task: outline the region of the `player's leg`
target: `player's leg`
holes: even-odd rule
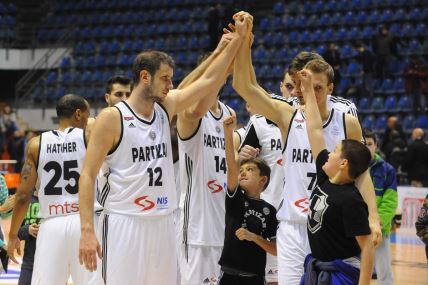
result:
[[[188,245],[186,255],[186,249],[184,245],[182,245],[180,266],[181,276],[181,284],[184,285],[215,284],[220,274],[220,266],[218,265],[218,261],[221,255],[222,247]]]
[[[384,235],[382,242],[376,249],[375,256],[375,265],[377,276],[377,281],[379,285],[393,285],[393,279],[391,265],[391,253],[390,248],[389,235]]]
[[[69,215],[68,218],[68,224],[67,228],[68,232],[67,239],[68,237],[67,250],[67,258],[69,259],[70,271],[74,285],[100,285],[104,284],[101,275],[101,260],[98,258],[97,271],[93,272],[87,271],[84,266],[80,264],[78,256],[81,230],[80,227],[80,215]]]
[[[66,229],[65,216],[63,217],[46,218],[40,226],[37,240],[32,279],[31,284],[34,285],[51,285],[66,284],[69,277],[69,271],[67,259],[64,258],[64,252],[66,249]]]
[[[281,285],[296,285],[300,283],[300,280],[304,272],[304,260],[306,256],[310,251],[309,242],[308,242],[306,225],[287,222],[282,221],[279,226],[277,233],[278,269],[278,283]]]
[[[33,270],[31,269],[22,268],[20,274],[19,278],[18,285],[31,285],[32,274]]]
[[[146,218],[131,216],[110,214],[112,215],[105,215],[103,222],[103,274],[106,284],[175,284],[177,271],[175,232],[172,215],[157,217]]]

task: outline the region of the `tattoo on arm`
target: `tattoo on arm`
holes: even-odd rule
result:
[[[21,179],[25,181],[30,177],[33,165],[32,166],[31,162],[27,159],[22,169],[21,174]]]

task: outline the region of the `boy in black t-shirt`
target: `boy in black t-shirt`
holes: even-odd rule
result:
[[[241,161],[239,171],[235,158],[235,153],[233,145],[233,130],[235,123],[235,117],[227,117],[224,121],[224,126],[227,172],[227,184],[225,230],[225,238],[223,250],[219,263],[221,266],[222,272],[219,285],[261,285],[265,283],[266,252],[276,256],[276,244],[275,239],[278,222],[276,218],[276,211],[274,207],[260,198],[260,193],[267,187],[270,177],[270,168],[263,160],[256,158]]]
[[[323,133],[322,119],[317,104],[316,92],[321,87],[318,83],[320,76],[324,76],[329,68],[327,63],[315,60],[308,63],[305,68],[299,73],[301,90],[306,102],[305,108],[306,124],[313,157],[316,161],[317,177],[317,185],[311,194],[307,228],[309,241],[312,253],[305,259],[305,273],[300,284],[319,284],[318,276],[323,279],[327,278],[327,282],[321,284],[369,284],[373,267],[374,249],[369,227],[367,206],[364,201],[354,183],[355,178],[367,170],[371,159],[370,151],[359,141],[344,139],[330,154],[326,149]]]

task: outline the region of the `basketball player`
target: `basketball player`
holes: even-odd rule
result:
[[[104,201],[103,222],[99,229],[103,230],[103,278],[107,284],[173,284],[176,280],[176,254],[174,229],[172,213],[176,206],[176,198],[171,151],[170,130],[170,118],[189,107],[203,95],[212,94],[220,89],[227,70],[231,63],[240,45],[247,26],[248,16],[236,18],[237,31],[223,51],[213,62],[198,80],[183,89],[170,91],[172,87],[173,61],[167,54],[156,51],[143,52],[136,57],[133,67],[135,86],[128,100],[101,112],[96,121],[79,183],[82,225],[82,233],[79,254],[80,260],[90,272],[97,268],[97,254],[101,258],[101,247],[96,238],[91,215],[94,196],[92,188],[101,165],[105,159],[111,170],[108,181],[109,186],[102,194]]]
[[[295,87],[295,85],[290,76],[288,72],[286,71],[284,75],[283,81],[280,82],[280,89],[282,96],[286,99],[288,99],[291,95],[292,92]]]
[[[29,142],[26,152],[26,161],[22,169],[20,184],[17,191],[9,237],[8,253],[12,261],[16,262],[14,255],[15,248],[20,254],[20,242],[17,235],[20,226],[25,216],[37,179],[40,183],[39,192],[39,218],[43,218],[44,222],[39,227],[32,280],[32,284],[51,285],[66,284],[71,274],[74,284],[85,285],[89,283],[89,278],[95,278],[94,273],[90,274],[79,263],[76,252],[79,246],[80,230],[80,223],[78,197],[78,182],[86,150],[83,128],[86,126],[90,111],[88,102],[79,95],[68,94],[59,99],[56,109],[59,120],[59,129],[43,133]],[[102,279],[92,279],[93,284],[102,284]],[[94,219],[94,213],[89,213],[90,219]]]
[[[182,231],[180,261],[181,285],[197,285],[206,283],[215,284],[220,274],[220,268],[218,264],[224,243],[225,216],[226,166],[224,146],[224,138],[223,119],[227,116],[236,116],[235,112],[219,100],[218,91],[209,95],[177,115],[177,125],[180,160],[180,181],[181,197],[180,206]],[[218,56],[226,43],[222,40],[214,52],[203,61],[193,72],[197,81],[197,73],[203,72]],[[193,80],[186,80],[178,87],[181,89],[190,84]],[[229,34],[225,34],[222,39],[227,39]],[[226,82],[227,73],[222,82]]]
[[[130,96],[132,88],[131,85],[131,81],[128,77],[121,75],[115,75],[108,79],[106,88],[106,92],[104,98],[108,106],[111,107],[122,101],[125,101]]]
[[[235,66],[239,66],[239,73],[235,67],[233,88],[260,114],[265,116],[277,124],[283,135],[286,147],[285,152],[286,186],[284,205],[279,207],[277,218],[281,221],[277,234],[279,274],[278,278],[279,284],[298,284],[303,271],[303,261],[310,249],[307,241],[306,222],[309,192],[315,184],[315,166],[312,160],[305,127],[304,111],[293,109],[289,104],[273,99],[257,84],[254,71],[251,62],[249,28],[248,32],[234,62]],[[327,94],[331,94],[333,87],[333,74],[331,66],[320,60],[320,72],[315,77],[318,104],[324,123],[325,138],[327,142],[327,147],[332,148],[344,138],[361,139],[361,129],[357,119],[334,109],[328,109],[326,101]],[[366,171],[357,181],[357,185],[369,207],[372,232],[374,233],[374,239],[378,242],[381,235],[378,216],[373,193],[373,185],[369,176]],[[300,82],[296,81],[296,95],[301,99]],[[234,16],[241,16],[245,13],[239,13]]]

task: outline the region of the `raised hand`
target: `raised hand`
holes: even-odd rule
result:
[[[306,96],[311,93],[308,92],[313,92],[313,84],[312,77],[313,79],[312,73],[310,70],[304,69],[296,73],[299,79],[300,88],[304,99],[306,100]]]
[[[227,33],[223,34],[216,48],[216,50],[221,51],[226,47],[229,42],[233,39],[233,35],[230,33]]]
[[[227,116],[224,120],[223,122],[224,130],[225,133],[232,133],[233,131],[236,127],[236,117],[232,116]]]

